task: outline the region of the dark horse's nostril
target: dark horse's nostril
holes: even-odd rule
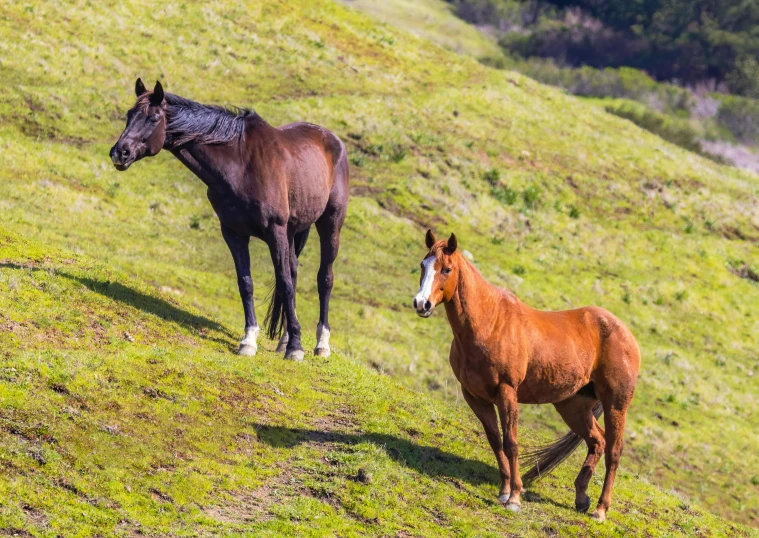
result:
[[[413,301],[413,306],[416,310],[417,306],[417,301],[416,297]]]
[[[121,152],[124,157],[128,157],[130,154],[130,150],[127,148],[123,148],[121,151]]]
[[[429,311],[432,307],[431,302],[429,300],[424,303],[425,310]]]

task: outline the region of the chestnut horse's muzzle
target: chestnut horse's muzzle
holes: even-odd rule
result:
[[[429,300],[422,300],[415,297],[413,301],[413,306],[417,314],[421,317],[428,318],[432,313],[434,308],[432,304]]]

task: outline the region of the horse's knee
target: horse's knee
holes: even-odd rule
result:
[[[320,269],[317,276],[317,283],[319,288],[323,290],[326,289],[331,289],[333,286],[333,275],[331,269]]]
[[[245,276],[238,279],[238,287],[241,295],[248,296],[252,295],[254,288],[252,278],[249,276]]]
[[[504,444],[504,452],[508,458],[518,458],[519,453],[519,449],[518,445],[515,440],[507,440]]]

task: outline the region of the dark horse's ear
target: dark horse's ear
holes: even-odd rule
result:
[[[160,82],[157,81],[155,86],[153,92],[150,97],[150,103],[153,105],[159,105],[163,102],[164,98],[164,91]]]
[[[452,254],[456,251],[457,247],[457,240],[456,235],[452,233],[447,242],[447,245],[444,250],[448,255]]]
[[[432,247],[435,244],[436,240],[434,235],[431,230],[432,229],[428,229],[427,234],[426,232],[425,242],[428,249]]]
[[[147,91],[147,90],[140,78],[139,77],[136,81],[135,86],[135,91],[136,95],[138,98]]]

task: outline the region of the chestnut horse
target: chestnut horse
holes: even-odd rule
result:
[[[321,242],[321,260],[317,278],[320,311],[315,354],[325,356],[330,354],[328,312],[333,280],[332,265],[337,255],[341,228],[346,215],[349,191],[349,170],[345,145],[337,136],[322,127],[306,123],[293,123],[276,129],[254,112],[205,105],[165,92],[159,81],[150,92],[138,78],[135,87],[138,102],[128,111],[126,128],[109,153],[113,163],[121,172],[141,158],[154,156],[162,149],[168,150],[207,185],[207,196],[220,221],[222,235],[232,254],[245,316],[245,335],[239,346],[240,355],[255,355],[259,330],[253,303],[253,284],[250,274],[249,237],[261,238],[268,245],[275,270],[275,288],[267,319],[269,336],[276,339],[286,327],[277,349],[289,359],[302,360],[301,329],[296,316],[296,290],[298,257],[306,242],[311,225],[315,224]]]
[[[622,449],[627,410],[632,400],[640,363],[640,352],[635,339],[627,327],[608,311],[595,306],[560,312],[544,312],[530,308],[507,290],[490,285],[458,250],[456,236],[437,242],[429,229],[426,236],[427,254],[422,262],[421,287],[413,302],[417,315],[428,318],[439,303],[443,303],[453,334],[450,363],[466,401],[481,422],[497,459],[501,480],[499,498],[510,510],[519,511],[523,484],[519,472],[517,439],[518,403],[553,404],[572,431],[559,441],[532,454],[534,468],[524,476],[527,481],[549,471],[570,454],[583,439],[587,444],[588,454],[576,480],[575,507],[585,513],[591,504],[585,491],[602,454],[606,456],[606,475],[598,505],[592,517],[603,522],[610,505],[613,484]],[[605,430],[597,422],[602,410],[605,415]],[[504,433],[501,439],[495,407]]]

